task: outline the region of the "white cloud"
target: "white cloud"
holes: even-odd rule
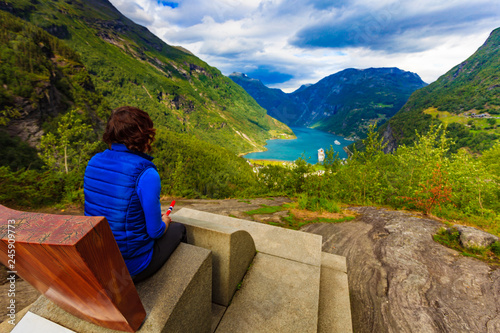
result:
[[[245,72],[266,78],[268,85],[292,92],[304,83],[314,83],[327,76],[346,68],[396,67],[418,73],[424,81],[430,83],[472,54],[485,40],[490,32],[500,24],[500,5],[498,0],[419,0],[381,0],[377,1],[359,0],[215,0],[208,1],[196,0],[170,1],[179,4],[175,9],[156,0],[110,0],[122,13],[136,22],[143,25],[171,45],[181,45],[227,75],[234,71]]]

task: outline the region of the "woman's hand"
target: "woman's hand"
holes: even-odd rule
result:
[[[166,231],[167,230],[170,223],[172,221],[170,217],[165,214],[162,215],[162,221],[166,224],[165,233]]]

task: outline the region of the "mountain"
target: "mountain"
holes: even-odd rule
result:
[[[280,90],[267,88],[259,81],[240,74],[233,74],[229,77],[239,84],[262,106],[267,109],[270,115],[290,126],[307,126],[324,130],[347,137],[359,137],[364,135],[370,123],[377,121],[379,125],[393,116],[404,104],[412,92],[426,85],[417,74],[401,70],[397,68],[371,68],[363,70],[353,69],[347,69],[327,77],[314,84],[302,86],[293,93],[285,94]]]
[[[446,124],[450,137],[454,139],[456,143],[453,149],[465,147],[477,152],[487,149],[500,137],[499,117],[500,111],[500,28],[494,30],[484,44],[469,58],[453,68],[430,85],[414,92],[399,112],[387,123],[380,130],[388,144],[388,151],[394,150],[399,144],[410,144],[416,139],[415,130],[421,133],[426,131],[431,124]]]
[[[369,124],[375,121],[380,124],[392,117],[404,104],[412,92],[426,85],[417,74],[401,70],[397,68],[369,68],[364,70],[354,69],[347,69],[327,77],[307,88],[293,93],[293,97],[302,107],[303,111],[297,121],[312,127],[332,132],[339,135],[356,137],[363,136],[367,129]]]
[[[110,109],[123,105],[133,105],[143,109],[149,113],[156,126],[174,131],[192,134],[205,141],[219,145],[238,153],[261,149],[267,139],[293,134],[287,126],[272,118],[239,86],[226,77],[217,69],[210,66],[186,50],[168,45],[145,28],[134,23],[123,15],[106,0],[73,0],[69,1],[31,0],[5,0],[0,3],[0,10],[8,12],[43,29],[59,39],[78,55],[81,64],[90,77],[89,81]],[[20,118],[15,109],[22,106],[16,105],[8,118]]]
[[[296,115],[300,113],[299,107],[291,97],[280,89],[267,88],[260,80],[252,78],[243,73],[235,73],[229,74],[229,78],[239,85],[265,109],[271,117],[278,119],[286,124],[295,125]]]

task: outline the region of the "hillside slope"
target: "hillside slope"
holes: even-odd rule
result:
[[[37,168],[42,164],[34,147],[38,144],[43,133],[54,129],[60,115],[74,109],[80,114],[82,120],[90,125],[97,132],[102,129],[110,110],[101,94],[97,93],[88,72],[77,54],[64,43],[43,30],[5,12],[0,10],[0,152],[1,158],[0,166],[8,165],[15,169],[26,167]],[[97,133],[91,133],[92,138],[97,140]]]
[[[411,144],[415,139],[415,129],[422,133],[433,123],[447,123],[450,135],[456,142],[454,149],[461,147],[468,147],[475,151],[481,151],[491,147],[492,142],[500,138],[499,118],[500,108],[500,28],[493,31],[484,44],[469,58],[449,71],[432,84],[413,93],[406,104],[402,108],[381,130],[384,136],[389,143],[389,150],[394,150],[399,144]]]
[[[62,40],[80,55],[81,61],[88,71],[97,91],[102,94],[111,108],[123,105],[134,105],[147,111],[151,116],[156,126],[167,128],[174,131],[191,133],[204,140],[221,146],[236,152],[242,152],[261,149],[266,139],[286,133],[292,134],[288,127],[272,118],[241,88],[214,68],[182,49],[169,46],[143,27],[136,24],[122,15],[106,0],[75,0],[71,1],[27,0],[7,0],[0,3],[0,10],[7,11],[42,28]]]

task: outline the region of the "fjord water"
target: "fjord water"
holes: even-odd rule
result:
[[[287,161],[294,161],[304,153],[307,161],[312,164],[317,163],[318,150],[322,147],[325,151],[333,146],[334,150],[339,153],[339,158],[347,158],[347,155],[342,148],[352,143],[339,136],[334,135],[330,133],[314,129],[302,127],[290,127],[298,138],[292,140],[276,139],[267,141],[266,147],[268,150],[263,152],[251,153],[244,155],[245,158],[250,159],[278,160]],[[340,145],[335,145],[334,140],[339,140]]]

